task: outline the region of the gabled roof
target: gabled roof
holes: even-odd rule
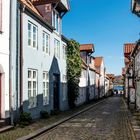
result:
[[[135,43],[127,43],[125,44],[124,45],[124,54],[130,54],[133,50],[135,46]]]
[[[39,12],[32,3],[32,2],[29,1],[31,0],[19,0],[21,3],[25,5],[35,13],[40,16],[42,17],[40,13]]]
[[[103,57],[95,57],[95,67],[100,67],[102,63],[103,59]]]
[[[115,75],[113,74],[106,74],[110,79],[114,79],[115,77]]]
[[[94,48],[94,44],[81,44],[80,47],[80,51],[86,51],[90,53],[93,53],[95,51]]]

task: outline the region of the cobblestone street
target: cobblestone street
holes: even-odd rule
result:
[[[50,131],[43,134],[37,138],[35,139],[38,140],[133,140],[135,139],[134,134],[128,122],[128,113],[125,105],[124,102],[121,97],[112,97],[102,102],[104,103],[99,104],[86,112],[81,114],[78,116],[62,124]]]

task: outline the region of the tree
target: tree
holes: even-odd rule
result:
[[[79,48],[80,44],[74,40],[69,40],[67,50],[67,71],[68,87],[68,100],[70,108],[74,108],[75,106],[75,102],[79,94],[79,79],[81,75],[81,71],[82,69],[81,67],[82,63],[80,55],[80,50]]]

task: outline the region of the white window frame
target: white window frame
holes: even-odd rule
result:
[[[50,35],[44,31],[43,30],[42,37],[42,45],[43,49],[42,47],[44,53],[49,54],[50,54]]]
[[[54,39],[54,53],[57,58],[60,58],[60,41],[56,39]]]
[[[33,69],[28,69],[28,96],[29,104],[29,108],[33,108],[37,106],[37,81],[38,77],[37,79],[38,75],[38,74],[37,70]],[[34,88],[34,83],[36,85]]]
[[[54,30],[58,33],[60,33],[60,22],[61,24],[60,19],[59,13],[55,10],[54,9],[52,18],[53,26],[56,30]]]
[[[49,73],[45,71],[43,73],[43,105],[48,105],[49,103]]]
[[[37,26],[29,21],[28,21],[28,46],[34,48],[34,49],[37,49],[37,46],[38,46],[38,29]],[[30,30],[29,30],[29,25],[30,25]],[[36,32],[34,33],[34,28]],[[30,39],[30,44],[29,44],[29,39]],[[34,43],[35,43],[35,46]],[[29,34],[31,34],[29,35]],[[30,36],[30,37],[29,37]]]

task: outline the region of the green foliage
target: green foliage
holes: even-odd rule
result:
[[[79,79],[81,75],[81,68],[82,70],[81,65],[82,63],[80,55],[79,43],[74,40],[70,40],[68,43],[67,52],[67,71],[68,87],[68,95],[70,109],[71,108],[75,107],[75,102],[78,96],[79,92]]]
[[[25,126],[30,124],[32,120],[31,113],[24,112],[20,114],[20,126],[24,127]]]
[[[42,110],[41,112],[40,110],[40,115],[42,119],[46,119],[50,117],[49,113],[46,111]]]

